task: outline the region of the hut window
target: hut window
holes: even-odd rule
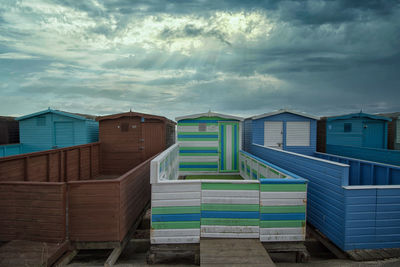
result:
[[[36,125],[39,126],[45,126],[46,124],[46,117],[44,116],[40,116],[36,118]]]
[[[121,126],[121,131],[124,132],[128,132],[129,130],[129,123],[122,123]]]
[[[294,122],[287,122],[286,125],[286,145],[289,146],[310,146],[310,122],[308,121],[298,121]]]
[[[207,124],[205,123],[199,123],[199,130],[198,128],[199,132],[206,132],[207,130]]]
[[[351,132],[352,130],[352,124],[350,123],[344,123],[344,132]]]

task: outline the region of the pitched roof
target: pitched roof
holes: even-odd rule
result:
[[[400,119],[400,112],[393,112],[391,113],[387,113],[377,114],[377,115],[386,117],[391,118],[395,118]]]
[[[244,118],[235,116],[218,113],[213,112],[209,111],[210,112],[189,115],[177,117],[176,116],[175,120],[178,121],[185,119],[195,119],[201,117],[221,117],[221,118],[237,120],[242,121],[244,120]]]
[[[276,115],[284,113],[289,113],[300,116],[310,118],[318,121],[319,117],[311,115],[306,114],[301,112],[296,111],[287,109],[281,109],[276,111],[262,114],[261,115],[253,116],[252,119],[258,119],[262,118]]]
[[[161,116],[148,114],[136,112],[124,112],[126,113],[121,113],[103,116],[99,116],[95,119],[98,121],[110,119],[117,119],[123,117],[142,117],[146,119],[156,119],[167,122],[175,124],[177,123],[165,117]]]
[[[327,121],[331,121],[344,119],[359,118],[367,118],[375,120],[378,120],[391,121],[391,119],[386,117],[375,115],[360,112],[358,113],[353,113],[340,116],[330,117],[327,118]]]
[[[9,116],[0,116],[0,121],[15,121],[15,117]]]
[[[44,114],[51,113],[63,116],[69,117],[80,120],[94,120],[95,116],[83,114],[73,113],[58,110],[54,110],[49,108],[49,109],[26,115],[25,115],[14,119],[19,121],[42,115]]]

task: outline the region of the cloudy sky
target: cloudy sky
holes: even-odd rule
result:
[[[2,0],[0,4],[0,115],[20,115],[35,112],[49,107],[68,111],[101,115],[127,111],[131,108],[135,111],[162,115],[172,118],[179,115],[211,111],[245,116],[254,115],[282,108],[294,109],[316,115],[328,115],[362,111],[370,113],[400,111],[400,1],[394,0],[373,1],[369,0],[250,1],[204,0],[191,1],[181,0],[108,0],[62,1],[30,0],[26,1]]]

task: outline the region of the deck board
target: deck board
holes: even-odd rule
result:
[[[34,266],[51,266],[68,248],[67,242],[61,243],[51,243],[31,241],[21,240],[14,240],[5,244],[0,247],[0,266],[27,266],[25,267]]]
[[[220,267],[225,266],[244,266],[242,265],[251,266],[275,266],[269,255],[261,243],[258,239],[217,239],[205,238],[200,240],[200,265],[209,267],[216,266]]]

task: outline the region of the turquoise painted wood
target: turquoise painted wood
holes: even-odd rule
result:
[[[388,118],[364,113],[355,113],[342,116],[328,118],[326,125],[326,144],[361,147],[376,148],[387,149],[387,122],[392,120]]]
[[[86,117],[56,110],[49,109],[42,111],[17,118],[20,126],[20,150],[18,154],[23,153],[28,153],[58,148],[84,144],[98,141],[98,124],[95,120],[86,118]],[[14,154],[15,150],[11,152]],[[4,155],[9,156],[10,154]]]

